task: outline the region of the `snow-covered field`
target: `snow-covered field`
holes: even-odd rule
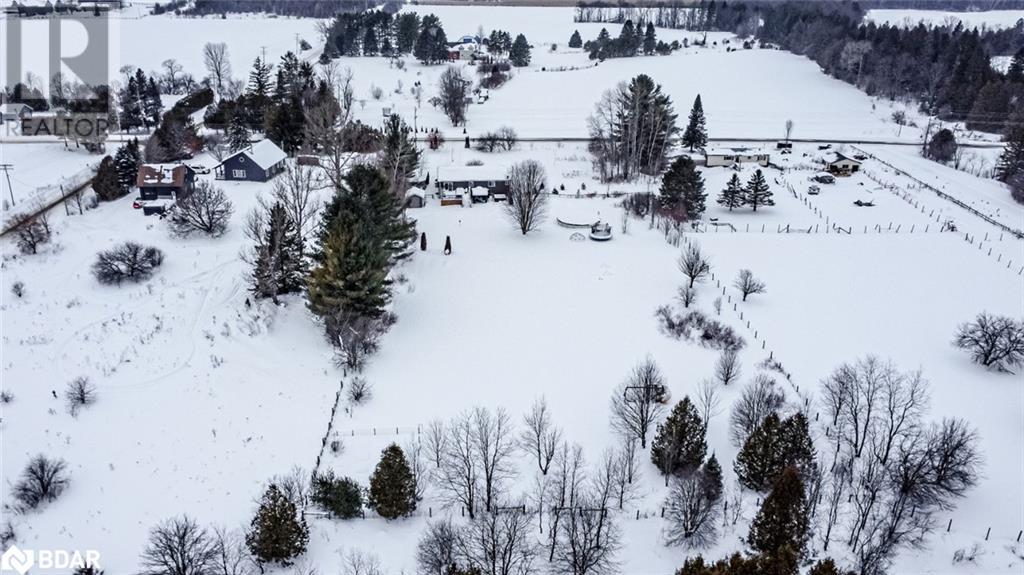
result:
[[[913,27],[922,22],[927,26],[963,24],[964,28],[987,28],[994,29],[1015,27],[1024,16],[1024,10],[993,10],[973,12],[951,12],[932,10],[894,9],[873,9],[868,11],[865,19],[880,24],[885,23],[907,27]]]
[[[10,242],[3,242],[3,384],[16,398],[2,409],[3,479],[7,485],[29,457],[41,451],[70,461],[73,483],[66,496],[38,513],[14,517],[20,542],[29,547],[100,548],[109,571],[132,571],[150,525],[184,511],[203,521],[239,529],[248,521],[262,484],[269,476],[313,465],[340,379],[316,325],[299,298],[288,298],[283,308],[246,304],[246,268],[239,260],[242,216],[269,185],[222,183],[237,207],[230,233],[217,241],[171,239],[163,223],[131,209],[129,197],[72,218],[56,213],[57,243],[37,257],[15,256]],[[447,418],[475,406],[505,407],[516,420],[535,398],[544,396],[569,439],[580,444],[592,464],[613,441],[607,419],[609,396],[634,363],[649,354],[663,366],[674,398],[693,393],[700,380],[711,376],[716,353],[659,334],[653,308],[672,301],[682,278],[674,264],[679,250],[638,220],[623,235],[615,199],[575,197],[582,184],[596,194],[645,190],[648,183],[602,187],[591,177],[582,145],[525,144],[511,154],[492,156],[453,147],[427,155],[429,169],[474,158],[506,164],[525,157],[543,160],[552,186],[566,185],[542,230],[523,238],[495,204],[443,209],[435,201],[413,213],[430,246],[401,268],[394,309],[400,318],[365,374],[375,390],[370,404],[339,415],[334,434],[345,446],[323,464],[365,482],[382,448],[392,441],[407,444],[430,420]],[[982,544],[977,566],[994,573],[1017,573],[1021,564],[1012,553],[1024,502],[1018,471],[1024,463],[1017,441],[1024,411],[1019,377],[984,372],[948,345],[954,327],[981,309],[1019,316],[1024,290],[1016,267],[1007,270],[957,234],[936,232],[932,218],[861,174],[840,181],[813,198],[804,194],[816,148],[798,146],[784,174],[769,170],[777,204],[755,214],[710,206],[708,214],[741,230],[687,234],[712,254],[715,280],[700,287],[698,307],[713,315],[712,302],[740,268],[748,267],[768,282],[768,293],[721,313],[750,343],[740,355],[748,378],[770,351],[794,376],[789,400],[799,401],[795,385],[807,394],[836,364],[872,353],[892,359],[905,369],[921,368],[933,386],[932,417],[962,415],[978,427],[987,463],[983,483],[941,521],[954,518],[952,533],[935,536],[926,550],[901,554],[897,572],[947,572],[954,550]],[[426,518],[423,513],[406,521],[313,519],[309,561],[334,570],[342,553],[353,547],[377,553],[392,574],[415,569],[413,549]],[[660,544],[662,482],[645,458],[642,498],[617,517],[624,529],[623,573],[664,573],[680,566],[683,553]],[[168,254],[165,266],[142,286],[102,287],[87,270],[95,251],[127,238],[158,246]],[[99,401],[73,419],[50,393],[83,374],[99,387]],[[572,220],[606,219],[616,225],[613,242],[569,241],[571,231],[554,225],[553,217]],[[709,446],[724,463],[736,456],[727,436],[727,409],[710,424]],[[727,553],[746,532],[743,523],[727,530],[709,556]],[[712,198],[731,172],[721,168],[703,171]],[[15,280],[25,282],[26,296],[17,300],[8,291]],[[854,229],[852,234],[825,233],[826,221]],[[524,461],[517,489],[528,489],[530,464]],[[433,492],[422,505],[434,514],[443,513]],[[510,348],[528,348],[531,362],[518,362]],[[911,191],[915,199],[942,205],[925,191]],[[445,257],[439,249],[450,235],[455,254]],[[876,207],[854,208],[853,200],[871,198]],[[724,407],[738,395],[738,388],[724,390]],[[999,244],[1020,253],[1020,244],[1007,238]],[[752,499],[744,503],[748,520],[756,508]],[[885,173],[873,159],[864,168]]]

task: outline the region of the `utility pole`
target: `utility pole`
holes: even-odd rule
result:
[[[13,193],[13,187],[12,187],[9,173],[13,168],[13,164],[0,164],[0,168],[5,174],[9,190],[12,207],[15,203]]]

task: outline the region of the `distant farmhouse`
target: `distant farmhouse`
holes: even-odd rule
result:
[[[861,162],[837,152],[832,152],[824,158],[827,170],[833,174],[843,176],[848,176],[860,170]]]
[[[508,194],[507,167],[484,165],[482,166],[444,166],[437,169],[436,185],[441,197],[441,205],[462,205],[464,197],[468,196],[472,201],[478,203],[487,201],[491,199],[498,201],[507,200]]]
[[[705,165],[709,167],[729,167],[746,163],[755,163],[766,168],[770,161],[770,155],[763,150],[750,148],[737,147],[735,148],[709,148],[705,150]]]
[[[54,2],[50,0],[43,2],[36,0],[13,0],[10,4],[5,6],[3,11],[7,16],[24,17],[40,17],[55,14],[96,14],[108,12],[114,9],[123,8],[123,0],[58,0]]]
[[[287,154],[269,139],[265,139],[241,150],[224,159],[215,169],[216,178],[225,180],[267,182],[283,170]]]
[[[23,103],[6,103],[0,105],[0,119],[4,122],[19,122],[24,119],[30,118],[33,111],[31,107]]]
[[[448,43],[448,59],[452,61],[463,60],[472,60],[482,52],[481,40],[475,36],[468,35],[462,37],[457,41]]]

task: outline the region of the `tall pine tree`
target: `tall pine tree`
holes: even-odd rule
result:
[[[774,413],[770,413],[754,430],[744,443],[734,462],[734,470],[740,483],[745,487],[758,491],[765,491],[772,486],[782,471],[788,467],[796,468],[805,478],[809,475],[814,466],[815,451],[809,433],[806,418],[799,413],[783,421]]]
[[[681,211],[685,218],[691,220],[699,219],[704,214],[706,196],[704,189],[704,182],[692,159],[681,155],[670,166],[663,177],[660,192],[660,200],[662,207],[676,213]]]
[[[706,449],[705,433],[700,415],[688,397],[684,397],[673,409],[664,422],[658,425],[657,433],[651,447],[651,455],[652,461],[665,477],[667,486],[669,476],[690,472],[698,468],[704,460]]]
[[[294,223],[283,206],[278,202],[268,208],[260,219],[263,228],[248,232],[257,236],[251,259],[253,269],[251,279],[251,291],[258,298],[270,297],[277,304],[279,295],[300,292],[303,286],[305,269],[302,240]]]
[[[109,156],[105,156],[101,161],[98,167],[97,172],[92,182],[92,187],[101,201],[106,201],[114,200],[123,195],[121,186],[119,185],[118,174],[114,159]]]
[[[513,66],[520,67],[528,66],[531,60],[531,49],[526,37],[522,34],[518,34],[511,46],[509,53],[509,60]]]
[[[773,556],[790,551],[798,557],[802,557],[806,542],[809,523],[808,511],[803,482],[795,468],[786,468],[775,482],[770,493],[765,499],[751,525],[747,541],[754,551],[766,555]]]
[[[142,156],[137,139],[133,138],[119,148],[114,158],[115,168],[117,172],[117,179],[122,195],[127,194],[136,183],[138,171],[142,163]]]
[[[750,178],[744,191],[744,204],[750,206],[756,212],[759,206],[774,206],[773,193],[764,176],[759,168]]]
[[[412,131],[397,114],[392,114],[385,121],[383,132],[383,147],[380,153],[379,162],[381,168],[389,180],[391,192],[399,202],[405,202],[405,194],[409,186],[409,181],[415,176],[420,164],[421,155],[410,135]]]
[[[682,136],[682,144],[689,147],[690,151],[703,148],[706,146],[708,138],[706,128],[706,122],[702,104],[701,96],[698,94],[695,100],[689,116],[688,124]]]
[[[651,55],[655,53],[657,44],[656,34],[654,24],[650,22],[648,22],[645,30],[643,42],[643,51],[645,55]]]
[[[731,212],[735,208],[743,207],[745,200],[745,193],[744,188],[737,174],[733,173],[725,188],[718,195],[717,203],[727,208]]]
[[[999,158],[996,168],[996,174],[997,178],[1004,182],[1009,183],[1013,178],[1019,174],[1024,174],[1024,125],[1017,127],[1007,135],[1006,140],[1005,148]]]
[[[304,518],[299,515],[295,505],[285,496],[277,486],[272,484],[264,494],[256,514],[246,535],[246,544],[253,557],[261,564],[276,563],[285,566],[291,565],[293,559],[306,551],[309,537],[309,531]]]
[[[397,444],[392,444],[383,451],[380,460],[370,480],[368,506],[386,519],[393,519],[407,516],[416,510],[415,481],[407,459],[401,448]]]

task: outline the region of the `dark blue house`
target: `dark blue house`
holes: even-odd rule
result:
[[[216,178],[226,180],[266,182],[271,179],[283,170],[287,155],[269,139],[265,139],[241,150],[224,159],[215,169]]]

